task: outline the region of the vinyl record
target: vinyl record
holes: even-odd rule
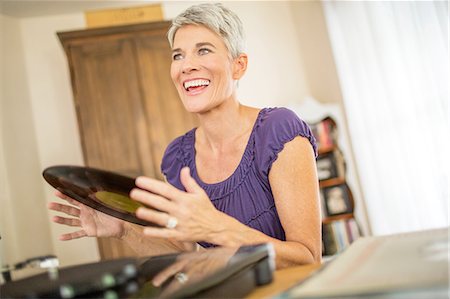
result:
[[[73,166],[53,166],[43,170],[43,176],[46,181],[55,188],[64,194],[94,209],[129,222],[146,226],[155,226],[157,225],[137,218],[135,213],[138,208],[144,205],[130,198],[129,193],[133,188],[137,188],[135,185],[135,179],[112,172],[87,167]]]

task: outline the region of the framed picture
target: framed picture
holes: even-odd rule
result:
[[[343,178],[345,175],[346,164],[341,151],[336,148],[335,150],[321,154],[317,157],[316,164],[318,172],[318,177],[320,181],[336,178]]]
[[[318,178],[320,181],[338,177],[338,171],[335,157],[334,152],[329,152],[318,157],[316,163],[318,174]]]
[[[332,216],[350,213],[354,212],[353,211],[353,205],[350,191],[348,187],[345,183],[340,184],[332,186],[324,187],[322,189],[323,200],[326,213],[328,216]]]

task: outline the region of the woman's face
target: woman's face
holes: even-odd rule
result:
[[[183,103],[187,111],[195,113],[199,113],[206,112],[219,105],[225,101],[233,98],[235,86],[234,81],[240,78],[238,59],[233,60],[221,37],[205,27],[196,25],[186,25],[177,30],[174,40],[173,47],[171,70],[171,76]]]

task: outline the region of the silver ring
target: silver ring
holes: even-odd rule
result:
[[[171,229],[173,229],[177,226],[178,222],[177,218],[173,217],[169,217],[168,222],[167,220],[166,228]]]
[[[175,279],[177,279],[179,283],[183,284],[187,282],[188,280],[188,275],[183,272],[179,272],[175,274]]]

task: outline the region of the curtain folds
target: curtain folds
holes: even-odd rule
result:
[[[342,90],[352,143],[373,234],[377,235],[448,226],[449,198],[448,185],[449,139],[450,135],[448,101],[449,97],[448,2],[432,1],[428,2],[410,1],[402,2],[384,1],[323,1],[323,5]]]

